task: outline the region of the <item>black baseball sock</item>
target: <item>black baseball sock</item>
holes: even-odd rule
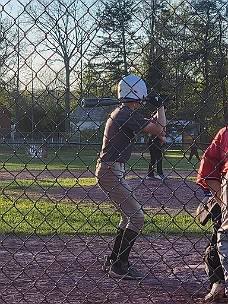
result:
[[[121,244],[124,231],[123,229],[118,229],[117,232],[113,248],[112,252],[110,256],[110,258],[114,263],[117,259],[117,258]]]
[[[119,251],[118,260],[116,264],[119,266],[121,265],[121,262],[125,262],[128,261],[129,255],[133,245],[135,241],[137,236],[138,236],[138,233],[134,231],[129,229],[125,229],[123,235],[121,245]]]

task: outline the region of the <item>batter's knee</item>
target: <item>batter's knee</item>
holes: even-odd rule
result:
[[[141,209],[139,210],[131,217],[130,222],[127,228],[128,228],[138,233],[140,232],[144,224],[144,214],[142,210]]]

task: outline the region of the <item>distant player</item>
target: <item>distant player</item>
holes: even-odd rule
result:
[[[198,152],[198,147],[196,142],[195,141],[194,139],[193,141],[190,145],[190,155],[188,161],[190,163],[192,159],[193,155],[194,156],[197,158],[198,162],[200,162],[200,158]]]
[[[156,136],[158,135],[149,134],[148,137],[147,141],[147,145],[149,149],[150,155],[150,161],[148,169],[148,174],[146,178],[147,179],[155,180],[158,179],[167,179],[167,176],[164,175],[163,170],[163,147],[166,143],[165,137],[160,135]],[[157,116],[155,115],[151,117],[152,122],[156,122]],[[155,168],[156,167],[157,174],[155,177]]]

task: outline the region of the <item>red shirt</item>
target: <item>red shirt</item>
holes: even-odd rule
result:
[[[199,170],[198,169],[197,181],[196,183],[201,186],[205,189],[208,189],[207,185],[205,181],[207,179],[219,180],[221,182],[222,177],[228,173],[228,127],[223,127],[225,128],[220,129],[218,133],[217,133],[209,147],[206,150],[202,158]]]

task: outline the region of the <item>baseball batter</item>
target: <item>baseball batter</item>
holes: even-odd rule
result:
[[[166,118],[163,104],[158,99],[157,110],[157,121],[154,123],[140,115],[137,111],[141,104],[140,100],[147,96],[147,90],[145,82],[139,77],[134,75],[130,75],[123,78],[118,85],[118,99],[125,98],[130,99],[131,102],[120,104],[110,115],[106,123],[103,139],[102,147],[97,164],[95,175],[100,188],[105,192],[121,215],[121,218],[114,243],[112,251],[104,263],[103,270],[108,271],[111,277],[127,279],[141,279],[145,276],[137,270],[129,261],[129,255],[133,245],[144,223],[144,215],[140,204],[134,196],[130,187],[125,179],[125,164],[129,159],[131,155],[135,136],[142,131],[156,135],[165,135],[164,129],[166,125]]]

